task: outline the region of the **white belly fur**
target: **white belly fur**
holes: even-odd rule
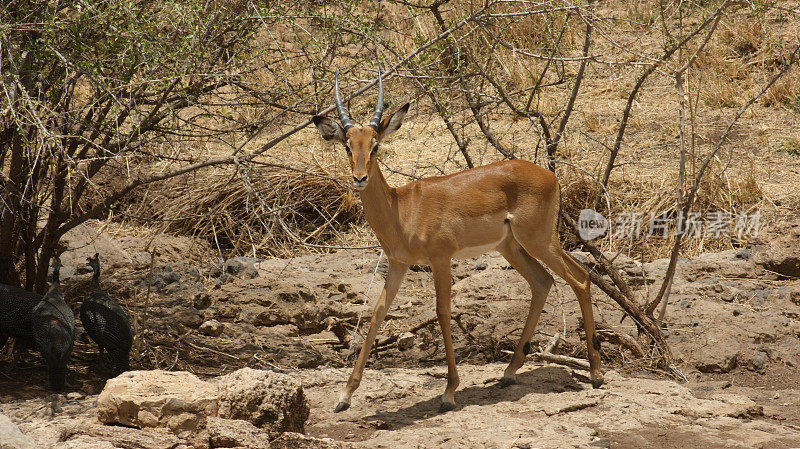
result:
[[[452,255],[455,258],[459,258],[463,259],[477,257],[490,251],[495,250],[508,236],[510,225],[506,222],[503,227],[503,235],[499,240],[482,245],[462,248]]]

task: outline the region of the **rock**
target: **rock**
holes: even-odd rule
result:
[[[205,335],[216,337],[222,334],[224,329],[224,325],[215,319],[211,319],[202,323],[199,327],[199,332]]]
[[[796,277],[800,276],[800,255],[787,253],[786,250],[775,254],[771,254],[767,257],[761,259],[759,264],[768,270],[787,276]]]
[[[219,417],[231,419],[243,419],[260,428],[267,430],[273,439],[283,432],[303,432],[305,422],[309,416],[309,405],[300,382],[293,377],[270,371],[244,368],[217,379],[220,394],[219,407]]]
[[[252,279],[256,278],[260,275],[259,274],[258,270],[251,266],[249,266],[245,268],[245,269],[242,273],[242,277],[246,279]]]
[[[488,265],[488,264],[484,262],[480,262],[475,265],[475,270],[478,271],[482,271],[487,269]]]
[[[170,449],[174,448],[180,444],[181,440],[167,429],[157,428],[142,430],[127,427],[103,425],[93,421],[74,424],[66,433],[70,437],[65,441],[54,445],[53,449],[92,449],[125,448]]]
[[[116,447],[111,442],[99,439],[86,435],[80,435],[67,441],[59,443],[54,446],[54,449],[115,449]]]
[[[690,272],[686,273],[687,280],[691,281],[698,277],[710,275],[715,276],[721,276],[731,278],[755,278],[757,275],[757,268],[754,262],[749,258],[740,258],[737,250],[726,250],[718,252],[702,254],[692,259],[688,266]]]
[[[17,427],[8,417],[1,413],[0,414],[0,449],[36,449],[37,447],[33,440],[23,434]]]
[[[226,261],[223,266],[223,271],[228,274],[232,275],[237,276],[245,269],[245,264],[241,261],[236,258],[233,258]]]
[[[154,427],[166,427],[176,433],[195,430],[203,424],[206,418],[217,414],[219,393],[216,385],[201,380],[191,373],[185,372],[169,372],[158,370],[151,371],[129,371],[109,380],[97,400],[97,417],[104,424],[120,424],[139,428]]]
[[[795,305],[800,305],[800,287],[794,287],[789,293],[789,297],[792,303],[797,304]]]
[[[191,328],[195,328],[199,326],[203,321],[203,319],[199,313],[195,310],[185,308],[178,311],[176,315],[176,320],[185,326]]]
[[[160,267],[156,267],[153,274],[152,285],[159,289],[160,289],[166,286],[180,281],[180,274],[172,270],[172,267],[165,265]]]
[[[235,305],[231,304],[221,304],[216,306],[214,314],[216,317],[226,319],[233,319],[237,317],[241,312],[241,308]]]
[[[283,324],[287,322],[288,318],[279,313],[279,312],[264,308],[265,309],[261,311],[253,318],[252,324],[258,326],[262,326],[271,327],[277,325]]]
[[[611,446],[611,440],[607,438],[603,438],[595,437],[589,444],[590,446],[595,447],[606,448],[610,448]]]
[[[271,442],[271,449],[343,449],[345,446],[341,443],[329,438],[317,438],[293,432],[286,432]]]
[[[800,277],[800,245],[797,245],[797,240],[792,233],[782,233],[779,237],[769,242],[769,244],[756,247],[754,251],[754,258],[755,263],[770,271],[787,276],[796,277]]]
[[[259,276],[258,270],[255,268],[255,264],[262,262],[262,259],[246,257],[236,257],[226,260],[221,270],[230,275],[252,279]]]
[[[415,339],[415,335],[410,332],[404,332],[399,336],[397,341],[398,349],[403,350],[409,349],[413,346]]]
[[[752,371],[759,372],[763,372],[765,367],[770,361],[769,357],[767,353],[763,351],[754,351],[750,357],[747,363],[747,368]]]
[[[195,267],[189,267],[186,271],[187,276],[191,282],[199,282],[200,280],[200,271]]]
[[[231,282],[235,279],[235,277],[227,273],[222,273],[220,277],[219,278],[218,283],[221,285]]]
[[[209,266],[208,273],[209,275],[216,278],[221,276],[222,272],[222,265],[218,264],[212,264]]]
[[[288,303],[307,302],[316,302],[316,298],[315,293],[311,290],[300,286],[284,285],[278,285],[273,287],[273,294],[280,300]]]
[[[118,241],[110,237],[104,232],[99,232],[86,224],[81,224],[69,231],[62,237],[61,241],[66,247],[60,258],[63,265],[61,272],[61,282],[76,275],[83,275],[88,267],[85,261],[97,251],[102,255],[102,262],[105,269],[109,269],[124,266],[131,266],[131,262],[137,262],[128,251],[123,248]],[[145,260],[149,261],[149,254]]]
[[[148,291],[148,284],[152,290],[156,291],[163,290],[170,286],[173,291],[179,289],[181,285],[180,282],[181,277],[180,273],[173,271],[172,267],[168,265],[160,265],[153,268],[152,273],[147,274],[140,280],[133,282],[133,286],[141,291]]]
[[[207,420],[207,428],[211,445],[216,448],[246,447],[253,449],[270,449],[269,438],[267,432],[256,427],[246,421],[212,417]]]
[[[202,292],[196,294],[193,299],[193,307],[198,310],[202,310],[207,308],[211,305],[212,301],[210,296],[207,292]]]
[[[729,393],[718,393],[710,396],[710,400],[688,401],[675,413],[695,418],[701,418],[715,416],[725,416],[735,418],[747,419],[764,415],[763,406],[758,405],[752,400],[746,397]]]
[[[725,351],[718,347],[711,347],[703,353],[695,356],[698,360],[695,367],[701,372],[706,373],[727,373],[736,367],[739,356],[738,352]]]
[[[738,259],[749,260],[752,254],[749,248],[743,248],[737,251],[736,250],[735,257]]]

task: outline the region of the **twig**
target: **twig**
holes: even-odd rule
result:
[[[560,342],[560,335],[557,331],[550,341],[547,347],[544,349],[543,353],[550,353],[552,354]]]
[[[437,322],[437,318],[435,317],[423,322],[415,326],[407,331],[411,333],[415,333],[428,326]],[[398,339],[398,335],[394,335],[382,341],[375,344],[375,348],[373,351],[378,348],[382,348],[390,345],[396,343]],[[452,318],[457,321],[456,317]]]
[[[589,370],[590,368],[589,362],[585,360],[563,355],[558,355],[545,352],[538,352],[530,354],[530,357],[535,360],[544,361],[557,364],[571,367],[585,370]]]
[[[604,323],[599,321],[595,323],[597,333],[607,341],[613,344],[616,344],[629,350],[634,356],[634,357],[641,358],[645,357],[645,352],[636,340],[629,335],[619,331]]]

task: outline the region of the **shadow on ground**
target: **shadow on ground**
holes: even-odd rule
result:
[[[456,413],[465,406],[475,405],[480,406],[517,401],[529,394],[554,394],[582,390],[583,386],[573,377],[570,370],[562,367],[554,366],[545,366],[517,374],[517,384],[502,389],[499,384],[499,377],[483,385],[475,385],[456,391],[455,396],[456,408],[448,413]],[[438,415],[438,410],[441,402],[440,395],[438,394],[433,397],[393,411],[382,411],[363,417],[363,421],[374,421],[379,420],[387,423],[391,429],[398,429],[412,425],[417,422]]]

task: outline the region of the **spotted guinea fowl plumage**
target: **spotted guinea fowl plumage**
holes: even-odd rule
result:
[[[10,337],[15,339],[15,345],[23,346],[27,348],[34,348],[36,347],[32,332],[31,323],[32,312],[34,308],[41,300],[42,296],[38,294],[12,286],[0,284],[0,348]]]
[[[48,369],[50,387],[58,391],[63,389],[69,360],[72,352],[75,329],[75,320],[73,312],[64,300],[61,292],[59,276],[60,261],[56,259],[53,268],[53,281],[51,287],[40,302],[33,308],[31,321],[33,337],[44,359]]]
[[[107,294],[99,285],[100,267],[99,254],[95,254],[94,257],[88,259],[88,263],[92,268],[94,272],[90,285],[80,309],[80,318],[86,332],[93,341],[99,345],[101,353],[107,350],[114,364],[114,375],[118,374],[129,369],[129,354],[132,343],[132,333],[128,319],[124,311],[116,301]]]

